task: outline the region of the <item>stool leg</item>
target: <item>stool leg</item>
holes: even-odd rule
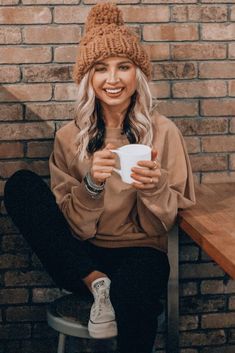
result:
[[[65,345],[66,335],[65,335],[62,333],[59,334],[59,339],[58,344],[57,353],[64,353],[65,351]]]

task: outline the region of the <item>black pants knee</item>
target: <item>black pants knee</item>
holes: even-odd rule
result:
[[[57,285],[58,286],[74,292],[80,291],[83,286],[80,280],[94,270],[95,265],[87,254],[86,243],[79,240],[73,237],[70,230],[67,222],[57,205],[53,194],[45,182],[37,175],[30,171],[24,170],[20,170],[13,175],[7,182],[5,187],[4,200],[7,211],[13,221],[41,261],[43,265]]]

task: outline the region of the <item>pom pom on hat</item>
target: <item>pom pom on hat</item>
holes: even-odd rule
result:
[[[110,3],[100,3],[92,8],[87,18],[86,24],[85,27],[85,32],[88,32],[96,26],[113,24],[116,24],[117,26],[124,25],[124,23],[122,13],[120,9],[114,4]]]
[[[92,8],[88,15],[85,26],[85,33],[80,43],[79,48],[78,55],[74,70],[74,78],[75,82],[79,83],[84,75],[94,64],[97,60],[101,60],[113,56],[126,56],[136,64],[144,73],[148,79],[150,79],[151,73],[151,64],[147,53],[139,41],[137,35],[130,30],[124,23],[121,10],[113,3],[99,3]]]

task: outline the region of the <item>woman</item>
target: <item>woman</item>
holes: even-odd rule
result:
[[[159,300],[166,287],[169,274],[166,233],[174,224],[178,208],[190,207],[194,202],[193,180],[189,161],[181,134],[171,121],[155,112],[151,112],[151,96],[147,81],[150,77],[151,68],[149,59],[138,39],[124,24],[121,11],[113,4],[103,3],[97,5],[91,10],[86,23],[85,34],[80,44],[78,57],[74,73],[75,80],[78,84],[78,103],[76,119],[59,130],[56,135],[54,149],[50,159],[50,166],[52,194],[39,177],[28,171],[19,171],[8,180],[5,190],[5,202],[7,209],[13,220],[32,247],[58,286],[80,294],[92,293],[94,300],[91,310],[88,328],[91,335],[98,338],[105,338],[117,335],[119,353],[150,353],[153,347],[157,326],[157,315],[159,311]],[[130,143],[142,143],[152,147],[152,161],[140,161],[132,170],[133,184],[125,184],[114,171],[116,163],[115,154],[110,150]]]

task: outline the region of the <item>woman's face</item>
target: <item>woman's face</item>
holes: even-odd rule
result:
[[[100,100],[102,106],[103,105],[117,107],[121,110],[125,109],[129,106],[131,97],[134,93],[136,89],[136,67],[134,63],[129,59],[125,57],[110,57],[96,62],[94,66],[95,71],[92,80],[93,89],[94,89],[96,97]]]

